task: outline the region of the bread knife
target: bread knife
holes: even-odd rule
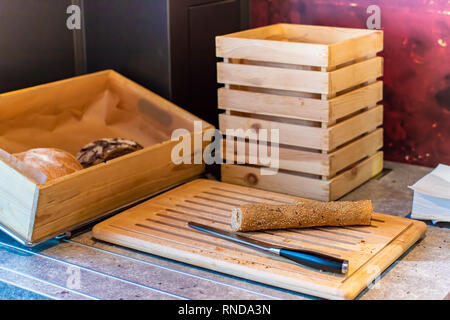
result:
[[[349,262],[335,257],[312,251],[273,246],[272,244],[250,238],[239,233],[228,232],[224,230],[193,222],[188,222],[188,226],[196,230],[198,230],[219,238],[234,242],[241,245],[273,254],[286,258],[296,263],[313,268],[335,273],[346,274],[348,270]]]

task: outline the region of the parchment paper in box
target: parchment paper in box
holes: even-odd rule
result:
[[[36,87],[35,94],[30,93],[26,105],[19,101],[15,105],[11,100],[9,110],[0,112],[0,147],[11,153],[17,153],[33,148],[45,148],[50,147],[62,149],[76,155],[83,146],[97,139],[109,137],[119,137],[136,141],[145,147],[153,145],[170,139],[171,129],[180,127],[193,130],[193,123],[183,118],[175,118],[152,101],[141,99],[129,84],[120,82],[120,79],[109,78],[98,76],[83,82],[61,89],[57,94],[52,90]]]

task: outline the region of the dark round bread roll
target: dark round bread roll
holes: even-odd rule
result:
[[[86,168],[124,155],[143,149],[141,145],[135,141],[118,138],[105,138],[90,143],[82,148],[77,155],[77,159],[84,168]]]

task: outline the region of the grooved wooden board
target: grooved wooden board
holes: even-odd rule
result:
[[[251,232],[245,233],[253,238],[284,246],[313,250],[349,260],[349,271],[347,275],[332,274],[301,266],[277,257],[273,258],[254,250],[216,238],[189,228],[186,222],[193,221],[230,231],[229,223],[232,207],[251,202],[291,203],[296,197],[208,180],[198,179],[162,194],[96,225],[92,230],[95,238],[213,270],[303,293],[331,299],[353,299],[424,234],[426,227],[424,223],[409,219],[374,213],[372,226],[358,227],[329,227]]]

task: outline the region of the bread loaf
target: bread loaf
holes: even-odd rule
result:
[[[81,164],[85,168],[128,154],[144,148],[140,144],[134,141],[117,138],[105,138],[93,142],[83,147],[77,155],[77,159]]]
[[[17,158],[26,164],[40,171],[47,176],[47,181],[61,177],[83,169],[83,168],[73,155],[63,150],[52,148],[36,148],[20,153],[12,154]]]
[[[264,203],[250,204],[243,205],[232,210],[231,225],[233,231],[251,231],[273,229],[302,228],[320,226],[338,226],[361,225],[370,225],[373,208],[370,200],[358,201],[353,202],[349,201],[323,202],[318,201],[309,200],[305,201],[300,201],[294,204],[281,205]]]

